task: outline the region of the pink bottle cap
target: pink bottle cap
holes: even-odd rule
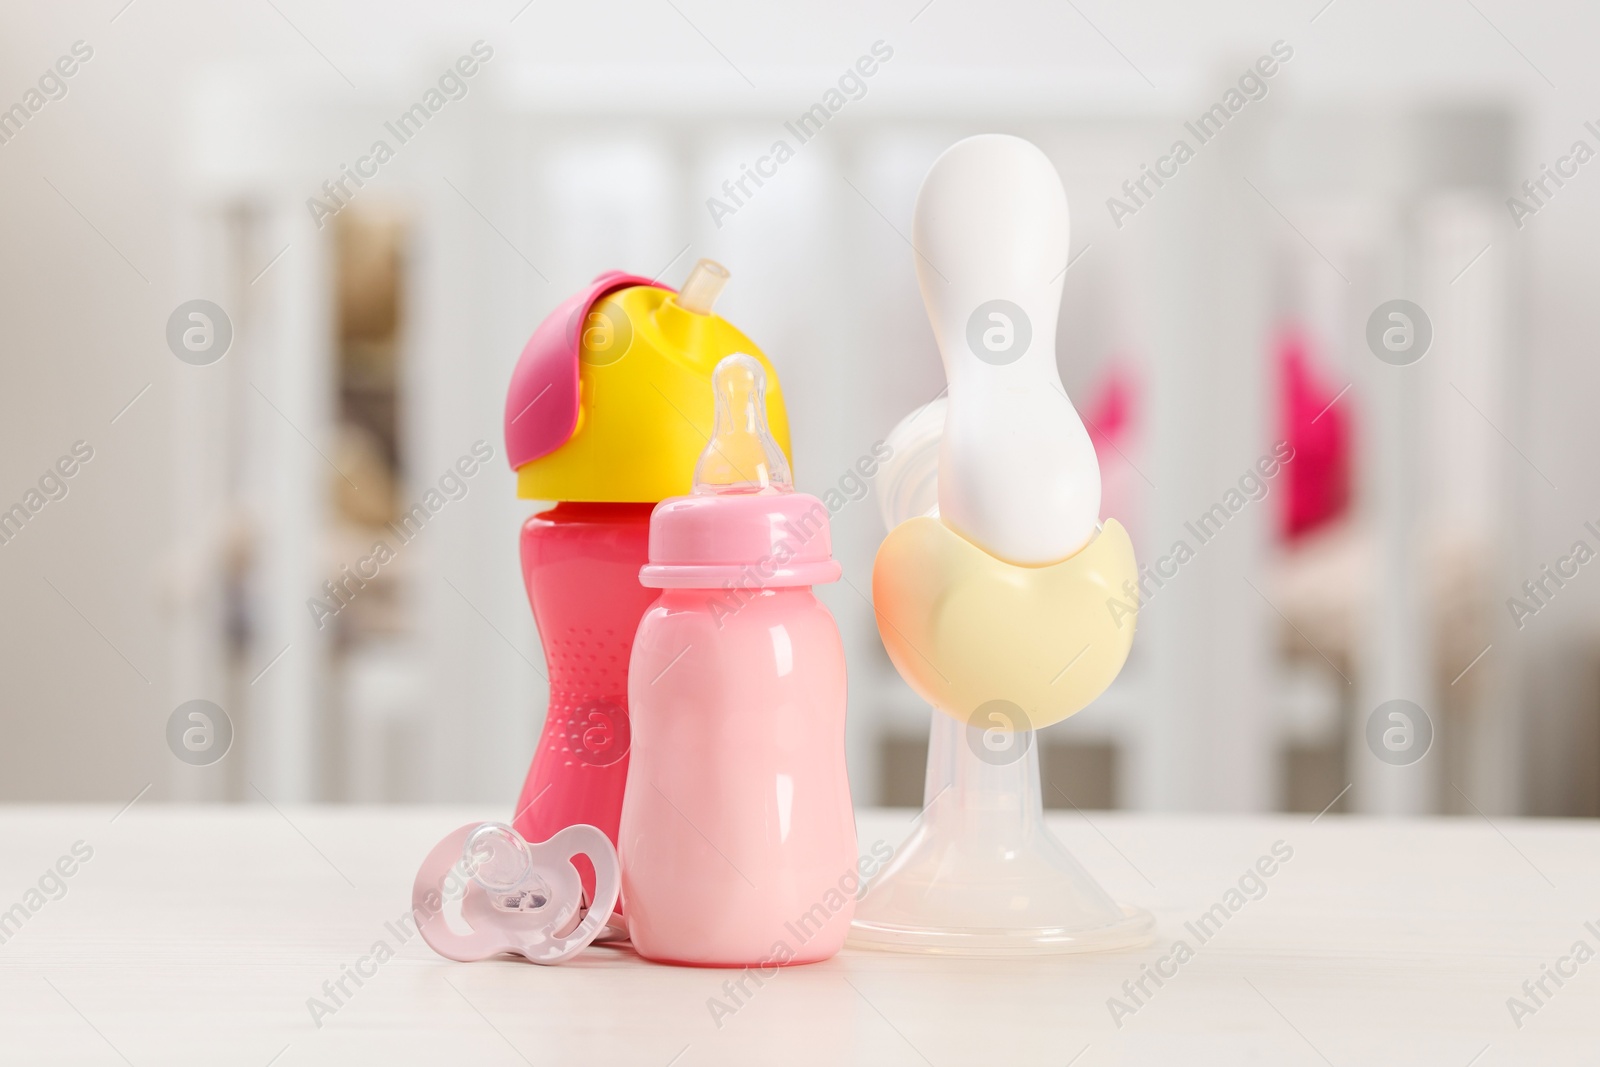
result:
[[[809,586],[837,581],[843,569],[832,557],[828,508],[815,496],[793,492],[788,462],[767,428],[764,401],[765,375],[760,363],[746,354],[733,354],[720,361],[712,375],[716,398],[715,431],[697,463],[693,494],[661,502],[651,516],[648,565],[641,569],[640,584],[652,588],[720,588],[730,582],[742,588]]]

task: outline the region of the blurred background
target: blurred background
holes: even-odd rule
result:
[[[1600,564],[1600,420],[1595,419],[1600,141],[1599,12],[1588,4],[1491,0],[975,4],[944,0],[770,8],[707,0],[636,0],[594,4],[110,0],[5,7],[0,21],[0,541],[0,798],[12,801],[476,801],[510,810],[543,719],[543,660],[520,580],[516,532],[537,503],[517,500],[501,437],[503,395],[522,343],[559,300],[606,268],[680,282],[700,256],[733,272],[718,309],[762,345],[784,379],[800,489],[848,493],[833,530],[848,581],[820,590],[844,631],[851,673],[849,759],[857,803],[919,805],[929,714],[887,663],[865,598],[882,520],[851,467],[944,382],[914,278],[909,221],[920,178],[946,145],[975,132],[1010,132],[1036,141],[1060,169],[1075,215],[1057,346],[1063,381],[1091,428],[1105,479],[1105,512],[1126,522],[1151,573],[1133,659],[1097,705],[1040,736],[1048,804],[1145,810],[1600,815]],[[194,698],[225,708],[234,735],[225,759],[193,767],[168,749],[168,718]],[[1368,724],[1391,700],[1408,700],[1427,755],[1403,767],[1375,756]],[[477,445],[494,455],[414,537],[390,527]],[[337,613],[311,608],[381,540],[397,551]],[[726,189],[782,138],[795,156],[735,201]],[[1411,348],[1377,345],[1393,300],[1410,301]],[[786,126],[820,102],[830,118],[802,144]],[[226,338],[182,335],[196,306]],[[841,82],[864,55],[878,59],[873,75]],[[1271,479],[1254,478],[1262,457],[1288,456]]]

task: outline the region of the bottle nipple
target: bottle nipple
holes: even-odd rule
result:
[[[713,433],[696,466],[693,494],[784,492],[792,490],[792,477],[787,459],[768,429],[765,404],[765,373],[761,364],[748,354],[736,353],[723,358],[714,369],[715,421]]]

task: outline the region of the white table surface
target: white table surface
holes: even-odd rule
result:
[[[428,848],[455,825],[504,813],[483,808],[178,808],[141,802],[118,816],[115,807],[0,807],[0,910],[8,909],[80,840],[94,853],[0,948],[0,1064],[627,1064],[659,1067],[710,1064],[1104,1065],[1115,1064],[1556,1064],[1600,1062],[1600,958],[1585,964],[1517,1027],[1506,1001],[1583,939],[1600,951],[1600,889],[1600,825],[1590,822],[1450,820],[1388,823],[1328,817],[1221,818],[1051,814],[1059,835],[1118,898],[1154,910],[1161,928],[1154,946],[1134,952],[1021,960],[956,960],[851,951],[820,965],[782,970],[718,1028],[707,1002],[735,972],[649,965],[623,947],[593,948],[560,968],[514,961],[450,964],[414,937],[319,1028],[306,1002],[372,946],[407,908],[412,874]],[[1294,855],[1204,946],[1184,929],[1280,839]],[[1106,1002],[1182,936],[1196,954],[1118,1028]],[[898,846],[912,812],[861,812],[862,850],[880,838]]]

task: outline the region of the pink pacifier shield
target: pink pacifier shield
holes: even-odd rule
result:
[[[414,880],[412,907],[425,942],[442,956],[462,962],[478,961],[501,953],[517,953],[540,965],[559,963],[587,947],[604,931],[619,898],[620,871],[616,853],[606,835],[596,827],[581,824],[567,827],[542,844],[529,844],[510,826],[494,822],[464,825],[443,839],[430,852]],[[579,854],[586,856],[596,873],[594,899],[585,910],[581,876],[571,860]],[[459,899],[462,922],[469,928],[465,933],[453,928],[445,913],[445,904]]]

